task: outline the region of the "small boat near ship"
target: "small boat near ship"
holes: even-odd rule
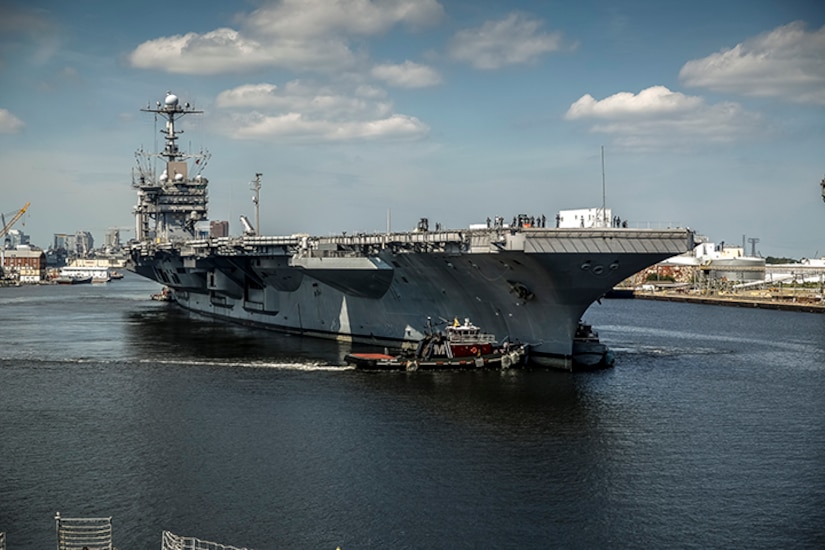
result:
[[[428,320],[429,329],[424,337],[419,342],[415,350],[393,356],[386,353],[350,353],[344,357],[347,362],[359,368],[378,370],[401,370],[414,371],[420,369],[451,369],[484,368],[505,369],[522,365],[527,361],[528,345],[505,341],[499,346],[494,335],[483,332],[467,319],[461,325],[456,318],[452,325],[447,326],[443,332],[432,331],[432,323]]]
[[[111,281],[111,276],[108,268],[97,266],[81,266],[72,265],[62,267],[55,281],[59,284],[99,283],[105,283]]]
[[[170,302],[175,302],[175,297],[173,291],[167,287],[164,287],[159,293],[155,293],[151,295],[151,299],[155,301]]]
[[[54,279],[55,283],[64,285],[87,284],[92,282],[92,276],[66,275],[60,275]]]
[[[615,362],[615,357],[612,351],[604,344],[600,342],[598,334],[591,325],[579,321],[573,340],[573,359],[579,368],[590,369],[609,368],[613,366]]]

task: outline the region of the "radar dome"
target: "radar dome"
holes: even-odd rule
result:
[[[179,100],[177,96],[173,94],[170,93],[166,96],[165,101],[165,105],[168,106],[177,106]]]

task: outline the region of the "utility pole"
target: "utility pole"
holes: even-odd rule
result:
[[[602,179],[602,221],[603,227],[607,227],[606,202],[605,172],[604,163],[604,147],[602,144],[601,149],[601,157]]]
[[[824,202],[825,200],[825,177],[823,177],[822,182],[821,180],[820,184],[822,188],[822,197]]]
[[[255,231],[257,235],[261,235],[261,231],[259,219],[259,195],[261,187],[261,179],[262,173],[255,173],[255,179],[250,183],[250,187],[254,192],[252,199],[255,206]]]

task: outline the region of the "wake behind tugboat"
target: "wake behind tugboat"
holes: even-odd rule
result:
[[[511,343],[507,340],[498,345],[494,335],[484,333],[467,319],[460,325],[457,319],[443,331],[436,332],[432,328],[431,319],[428,318],[428,331],[418,344],[414,352],[409,352],[394,356],[383,353],[350,353],[344,357],[347,362],[363,369],[400,370],[414,371],[420,369],[507,368],[523,365],[527,359],[529,346],[521,343]]]

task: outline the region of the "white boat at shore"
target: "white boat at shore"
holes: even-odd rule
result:
[[[89,282],[94,283],[105,283],[111,281],[111,275],[107,267],[94,267],[64,266],[60,271],[56,281],[61,284],[73,284]]]

